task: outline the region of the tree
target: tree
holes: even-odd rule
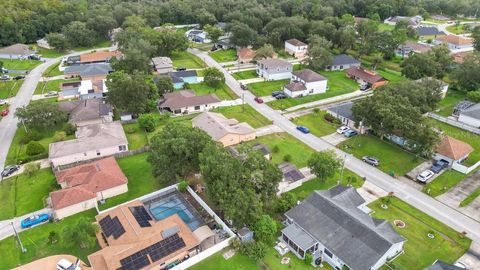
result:
[[[103,15],[98,15],[88,18],[86,23],[88,28],[94,30],[97,34],[97,36],[104,39],[108,39],[109,37],[110,31],[116,27],[117,27],[117,23],[114,18],[108,15],[105,15],[101,14]]]
[[[297,196],[293,193],[288,192],[286,193],[282,193],[280,197],[277,202],[277,210],[282,213],[285,212],[295,206],[297,202]]]
[[[21,107],[16,110],[15,115],[19,120],[18,126],[26,125],[29,129],[40,130],[44,130],[51,129],[58,125],[66,122],[68,118],[67,117],[67,113],[59,108],[56,104],[53,104],[47,101],[40,101],[28,104],[27,106]]]
[[[156,124],[156,119],[154,115],[152,114],[142,114],[138,117],[138,121],[139,127],[143,129],[147,132],[151,132],[155,130]]]
[[[43,145],[36,141],[30,141],[27,145],[26,150],[26,154],[29,156],[33,156],[38,155],[44,152],[45,151],[45,147]]]
[[[415,80],[419,79],[426,76],[435,76],[437,72],[436,65],[433,59],[424,54],[414,54],[409,57],[404,59],[401,64],[402,70],[402,75],[410,79]]]
[[[456,67],[452,73],[451,76],[454,81],[455,86],[459,89],[465,91],[475,91],[480,89],[480,65],[477,63],[480,63],[480,53],[475,53],[470,57],[466,58],[464,62]]]
[[[46,35],[45,38],[50,46],[54,48],[55,50],[60,51],[64,51],[69,48],[69,46],[67,38],[63,34],[59,33],[50,33]]]
[[[375,71],[378,65],[382,63],[383,61],[382,57],[378,55],[374,55],[371,62],[372,64],[372,69]]]
[[[142,39],[137,41],[134,45],[130,45],[126,48],[122,50],[123,52],[123,56],[120,60],[116,59],[112,59],[111,64],[114,70],[119,71],[124,71],[127,73],[132,74],[136,72],[140,72],[149,73],[151,69],[150,63],[151,59],[150,55],[154,48],[150,43]]]
[[[268,215],[262,215],[260,219],[255,223],[254,228],[255,235],[256,239],[265,243],[271,243],[275,238],[275,236],[277,232],[277,226],[276,222],[273,218]]]
[[[231,34],[230,40],[233,45],[240,47],[247,47],[255,43],[258,35],[256,31],[252,29],[247,25],[243,23],[237,22],[234,23],[228,26],[228,30]]]
[[[199,156],[207,146],[214,143],[206,133],[199,129],[190,127],[177,123],[168,123],[163,129],[152,138],[150,146],[150,154],[148,160],[152,166],[153,175],[160,179],[162,183],[174,183],[179,179],[183,179],[187,176],[199,171],[200,167],[200,163]]]
[[[40,163],[36,162],[32,162],[24,165],[24,172],[27,176],[31,177],[38,173],[38,172],[40,169]]]
[[[255,55],[255,60],[259,60],[269,58],[273,58],[275,55],[276,54],[274,49],[272,45],[270,44],[264,44],[263,46],[256,50]]]
[[[244,255],[256,262],[260,261],[266,254],[266,250],[267,248],[265,244],[261,242],[257,241],[249,241],[251,242],[242,243],[240,246],[239,252]]]
[[[351,26],[347,26],[349,27],[345,27],[337,32],[337,36],[336,41],[337,47],[343,52],[347,51],[347,50],[352,48],[355,44],[356,40],[356,36],[354,28]]]
[[[207,25],[204,26],[204,29],[207,33],[210,40],[215,44],[217,43],[219,39],[224,33],[222,29],[218,27],[207,24]]]
[[[174,90],[174,84],[173,86],[172,78],[169,76],[159,76],[156,85],[157,89],[160,96],[166,93],[173,92]]]
[[[80,218],[74,226],[66,226],[62,229],[61,234],[61,241],[65,247],[74,248],[79,247],[83,249],[86,248],[90,248],[96,245],[96,239],[95,234],[98,228],[86,218]]]
[[[144,74],[136,72],[133,74],[128,74],[122,71],[117,71],[108,75],[106,83],[109,90],[107,97],[108,102],[121,112],[128,112],[134,114],[138,114],[146,112],[152,109],[152,102],[154,107],[157,94],[156,87],[148,76]]]
[[[316,175],[323,183],[327,178],[331,177],[340,169],[341,165],[341,160],[337,158],[336,154],[332,151],[323,151],[312,154],[308,161],[308,165],[312,173]]]
[[[474,102],[479,103],[480,103],[480,90],[476,90],[478,91],[471,91],[467,93],[467,95],[468,99]]]
[[[62,33],[67,39],[69,44],[74,47],[81,46],[87,47],[93,45],[96,40],[96,36],[95,32],[88,28],[87,29],[86,23],[79,21],[73,21],[62,28]]]
[[[322,37],[316,36],[312,36],[309,40],[309,45],[308,56],[306,59],[307,65],[312,69],[323,69],[327,66],[331,64],[333,58],[333,54],[328,50],[331,46],[331,42]]]
[[[212,67],[204,69],[204,81],[207,85],[216,89],[221,87],[225,82],[225,78],[223,72],[222,72],[216,68]]]
[[[480,51],[480,26],[476,26],[472,31],[471,37],[474,39],[474,46],[475,50]]]

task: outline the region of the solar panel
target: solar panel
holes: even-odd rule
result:
[[[99,221],[100,226],[104,234],[108,237],[112,235],[113,235],[114,239],[118,239],[124,232],[125,234],[125,230],[119,220],[118,217],[113,218],[113,220],[109,215]]]
[[[135,218],[140,226],[143,227],[149,227],[152,225],[148,222],[153,219],[152,218],[143,206],[135,206],[129,208],[132,214]]]
[[[122,265],[118,270],[137,270],[147,266],[151,263],[150,262],[147,256],[145,255],[138,257],[132,258],[133,255],[123,259],[120,261]]]

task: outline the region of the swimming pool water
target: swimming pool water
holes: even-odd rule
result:
[[[196,230],[202,224],[189,210],[186,205],[186,202],[182,199],[178,193],[173,195],[156,202],[151,203],[149,207],[150,212],[156,220],[162,220],[175,214],[178,214],[183,221],[187,224],[192,231]]]

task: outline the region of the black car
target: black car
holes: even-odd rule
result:
[[[4,167],[6,168],[2,171],[1,175],[2,177],[6,177],[12,174],[20,168],[20,166],[16,165],[12,165],[10,166]]]
[[[246,85],[242,84],[240,84],[241,89],[244,90],[248,90],[248,87]]]
[[[278,100],[288,98],[286,97],[288,96],[283,93],[277,95],[274,97]]]
[[[449,163],[447,161],[443,160],[436,160],[433,164],[430,169],[431,171],[437,174],[441,172],[444,169],[448,167]]]
[[[272,95],[271,93],[272,97],[277,97],[275,96],[280,95],[284,93],[281,91],[274,91],[273,93],[272,91]]]
[[[29,55],[28,58],[30,60],[40,60],[40,57],[36,55]]]
[[[368,156],[364,156],[363,158],[362,156],[362,160],[368,164],[369,164],[375,167],[379,165],[380,163],[380,162],[377,158]]]
[[[184,71],[187,69],[184,67],[180,67],[176,68],[176,71]]]
[[[13,80],[20,80],[25,78],[25,76],[23,75],[19,75],[14,77],[13,76]]]
[[[10,77],[7,75],[2,75],[4,76],[0,76],[0,80],[5,81],[10,80]]]

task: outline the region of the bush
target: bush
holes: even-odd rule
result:
[[[480,90],[476,90],[478,91],[472,91],[467,93],[467,98],[473,102],[477,102],[476,103],[480,102]]]
[[[178,183],[178,187],[179,191],[183,192],[187,190],[188,184],[188,182],[184,180]]]
[[[138,119],[138,122],[139,126],[147,132],[151,132],[155,130],[156,125],[156,121],[155,117],[151,114],[141,114]]]
[[[242,244],[239,249],[239,252],[244,255],[255,261],[258,261],[265,257],[266,253],[266,246],[262,242],[256,241],[249,241],[251,242],[242,243]]]
[[[278,153],[280,150],[278,145],[275,145],[272,149],[272,153]]]
[[[63,130],[66,134],[67,136],[74,135],[76,131],[76,127],[70,123],[67,123],[63,129]]]
[[[26,144],[32,141],[38,141],[42,139],[42,135],[40,132],[33,130],[29,130],[21,140],[20,142],[23,144]]]
[[[324,119],[329,122],[333,123],[335,121],[335,117],[328,113],[324,115]]]
[[[320,112],[320,109],[318,108],[314,108],[313,111],[316,115],[317,114]]]
[[[289,154],[287,154],[283,156],[283,161],[286,162],[290,162],[292,158],[293,157]]]
[[[297,196],[293,193],[283,193],[280,197],[277,202],[277,210],[282,213],[285,212],[295,206],[297,202]]]
[[[65,131],[59,131],[55,132],[53,139],[56,142],[62,141],[66,140],[67,136]]]
[[[25,164],[24,169],[24,173],[30,177],[34,176],[40,169],[40,164],[36,162],[32,162],[32,163]]]
[[[39,143],[35,141],[32,141],[27,144],[26,153],[29,156],[39,155],[45,151],[45,147]]]
[[[310,265],[312,263],[313,259],[312,255],[311,254],[307,252],[305,255],[304,261],[306,265]]]
[[[127,134],[131,134],[135,133],[135,128],[129,127],[131,128],[126,128],[126,132]]]

